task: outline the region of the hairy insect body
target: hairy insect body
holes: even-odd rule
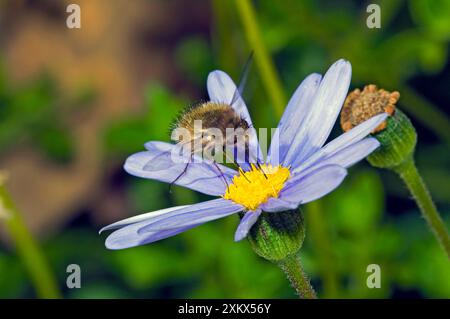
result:
[[[227,147],[235,148],[240,147],[247,148],[248,144],[248,140],[247,131],[249,126],[245,119],[241,118],[230,105],[223,103],[206,102],[190,109],[181,115],[175,125],[174,129],[182,129],[186,130],[188,134],[175,135],[183,138],[177,142],[184,144],[189,144],[192,153],[196,153],[200,151],[206,151],[213,155],[218,150],[225,152]]]

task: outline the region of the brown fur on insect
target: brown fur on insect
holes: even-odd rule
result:
[[[249,127],[249,125],[246,120],[240,117],[230,105],[224,103],[206,102],[190,108],[180,115],[178,119],[174,124],[173,129],[182,128],[190,132],[190,141],[177,141],[175,142],[187,143],[192,142],[192,153],[199,151],[199,150],[194,149],[194,139],[200,139],[198,144],[204,149],[214,149],[218,147],[225,151],[226,146],[230,144],[236,146],[239,140],[237,135],[241,132],[246,132]],[[212,128],[218,129],[222,134],[223,140],[212,138],[208,133],[208,129]],[[227,136],[227,128],[236,130],[236,135],[232,136],[233,140],[227,141],[230,136]],[[195,132],[195,121],[198,121],[201,120],[201,132]],[[248,137],[246,133],[244,139],[245,147],[248,147]],[[220,142],[223,145],[215,145]]]

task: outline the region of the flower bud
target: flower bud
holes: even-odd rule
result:
[[[413,156],[417,139],[417,134],[409,118],[401,111],[397,109],[394,115],[388,118],[386,129],[374,135],[380,143],[380,147],[367,157],[370,164],[375,167],[394,169],[398,168],[402,164]]]
[[[270,261],[275,262],[283,260],[287,257],[296,254],[302,246],[305,236],[305,228],[303,216],[300,210],[294,210],[285,212],[269,213],[262,213],[255,225],[251,229],[247,236],[254,251],[260,256]]]

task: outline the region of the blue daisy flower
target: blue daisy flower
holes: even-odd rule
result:
[[[253,157],[258,159],[257,165],[250,163],[242,170],[237,171],[231,168],[207,160],[195,161],[189,164],[189,169],[183,174],[186,165],[183,160],[174,160],[173,144],[155,141],[149,142],[145,145],[146,150],[132,155],[127,159],[124,167],[127,172],[136,176],[171,183],[176,180],[175,184],[219,198],[193,205],[173,207],[136,216],[106,226],[100,231],[116,229],[107,238],[105,244],[108,249],[121,249],[151,243],[180,233],[207,222],[241,212],[245,213],[235,233],[234,240],[239,241],[245,237],[262,212],[274,213],[295,209],[300,205],[319,199],[332,191],[341,184],[347,173],[346,168],[366,157],[380,145],[376,139],[366,136],[386,119],[387,113],[378,114],[326,144],[325,143],[335,123],[347,94],[351,78],[351,66],[348,61],[340,60],[332,65],[323,77],[319,74],[312,74],[304,79],[292,96],[280,121],[276,131],[278,139],[270,145],[266,160],[260,158],[260,150],[255,130],[250,135],[250,149],[256,152]],[[208,75],[207,88],[211,102],[231,104],[236,113],[247,121],[252,129],[251,119],[243,98],[235,96],[236,86],[229,76],[221,71],[213,71]],[[217,166],[221,171],[223,176],[217,175]]]

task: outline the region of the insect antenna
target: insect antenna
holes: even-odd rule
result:
[[[252,182],[248,179],[248,178],[249,177],[245,176],[245,173],[242,168],[238,165],[237,165],[239,170],[244,178],[250,183]]]

